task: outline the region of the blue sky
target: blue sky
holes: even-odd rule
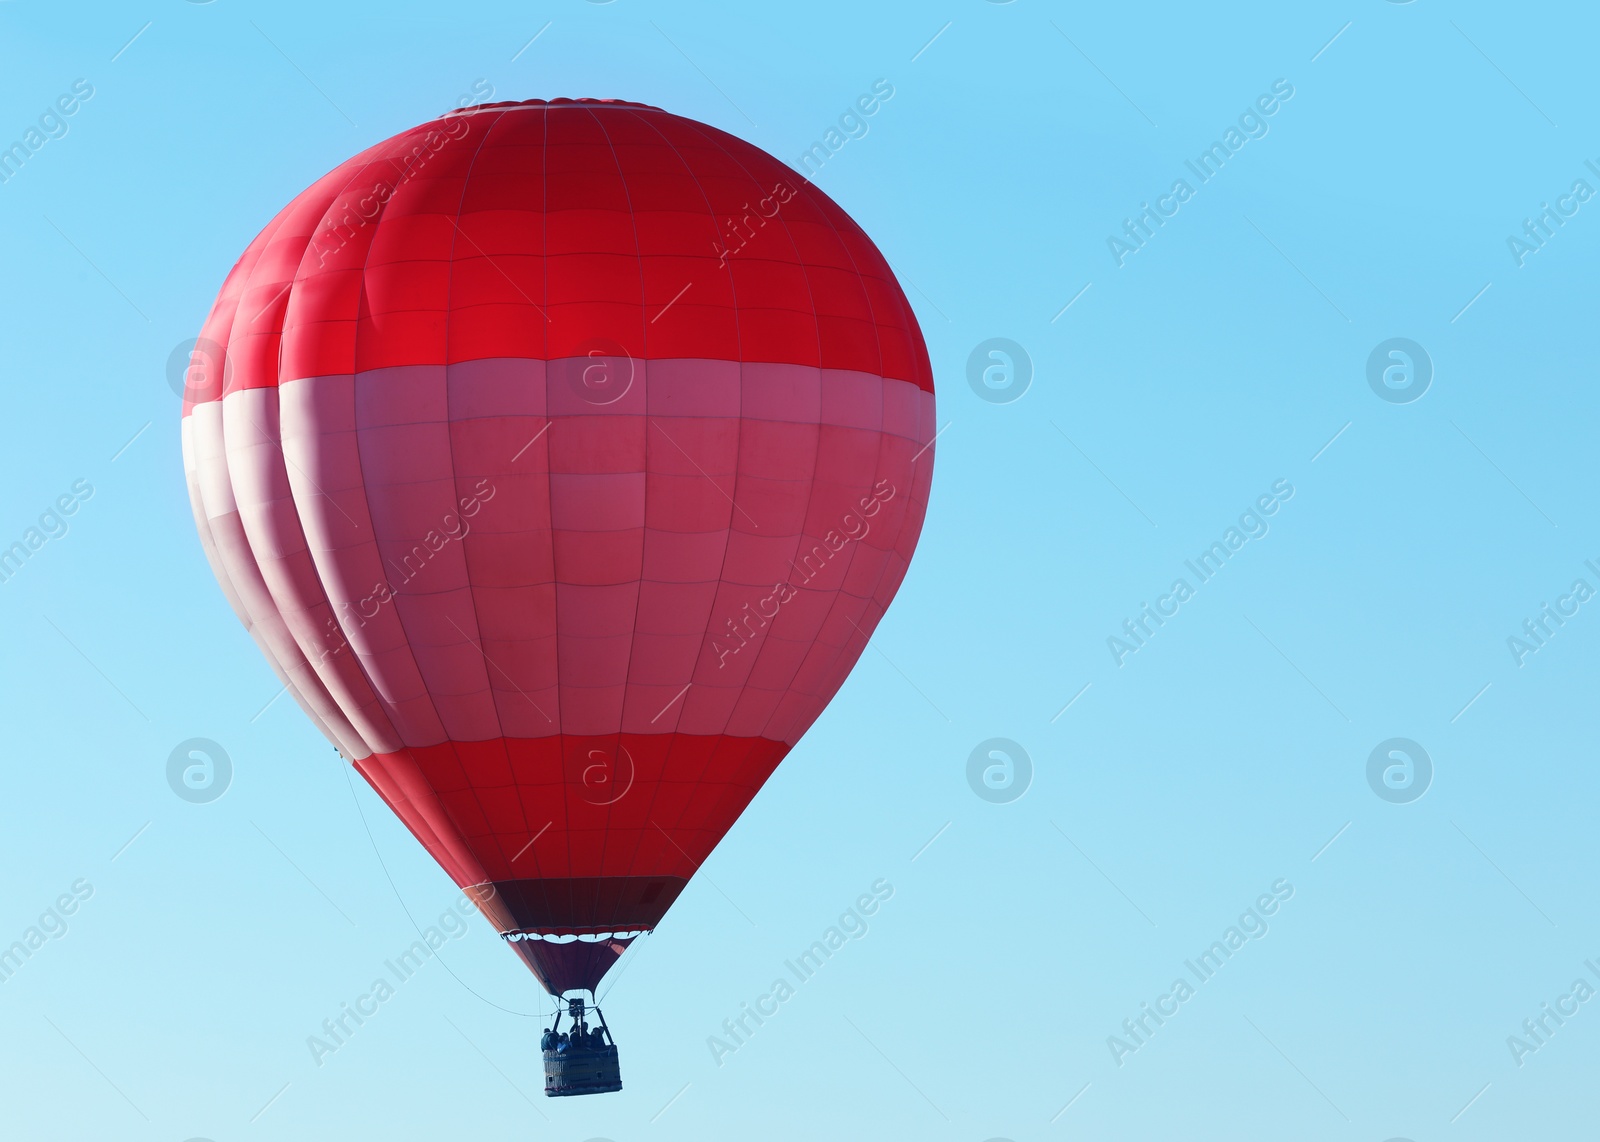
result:
[[[1432,0],[1093,10],[1031,1],[707,9],[680,3],[424,4],[0,3],[0,143],[39,127],[41,145],[1,186],[0,545],[52,534],[1,587],[0,946],[41,925],[54,932],[0,986],[0,1094],[10,1138],[426,1138],[524,1131],[547,1138],[1277,1139],[1573,1137],[1592,1118],[1581,1097],[1600,1057],[1600,1011],[1573,982],[1600,988],[1594,837],[1597,643],[1600,537],[1593,487],[1595,265],[1600,155],[1587,57],[1596,18],[1576,3],[1517,10]],[[279,206],[356,150],[464,101],[586,95],[641,100],[720,126],[792,163],[879,79],[895,94],[816,176],[882,247],[918,310],[939,382],[941,435],[932,505],[912,573],[856,672],[652,936],[630,955],[607,1001],[628,1087],[607,1098],[548,1100],[539,1095],[537,984],[480,921],[446,943],[320,1066],[305,1044],[457,899],[452,885],[287,700],[213,584],[188,516],[167,358],[199,325],[232,261]],[[716,1058],[706,1042],[877,882],[893,895],[738,1051]],[[167,781],[174,747],[200,737],[224,747],[232,774],[220,799],[185,801]],[[1021,396],[968,384],[973,351],[999,337],[1020,346],[1032,379]],[[1421,395],[1383,385],[1373,352],[1398,337],[1421,349],[1432,377]],[[1528,654],[1508,644],[1545,605],[1570,611]],[[1234,528],[1245,538],[1209,578],[1187,566]],[[1185,962],[1258,925],[1209,976]],[[1177,1009],[1132,1041],[1122,1024],[1164,1003]],[[1217,141],[1228,157],[1202,182],[1191,167]],[[1379,795],[1389,766],[1411,800]]]

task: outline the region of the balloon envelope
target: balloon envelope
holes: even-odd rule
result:
[[[402,133],[358,155],[312,185],[266,226],[229,274],[199,339],[187,381],[182,438],[192,505],[204,548],[230,602],[297,701],[553,992],[594,986],[634,934],[654,928],[702,862],[843,682],[903,579],[922,525],[932,471],[935,410],[931,370],[916,319],[883,256],[841,209],[801,176],[752,145],[704,125],[635,103],[561,100],[471,107]]]

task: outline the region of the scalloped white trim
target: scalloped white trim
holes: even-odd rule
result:
[[[501,932],[502,938],[508,941],[536,940],[557,943],[584,942],[597,943],[615,939],[631,939],[645,934],[650,930],[634,930],[611,932],[553,935],[534,932]]]

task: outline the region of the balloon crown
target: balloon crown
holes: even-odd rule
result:
[[[471,105],[449,111],[447,115],[459,115],[494,109],[586,107],[600,106],[662,111],[659,107],[643,103],[624,100],[595,98],[556,98],[551,100],[535,99],[516,101],[503,101]]]

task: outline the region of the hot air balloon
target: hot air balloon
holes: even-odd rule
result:
[[[620,1089],[615,1046],[583,1005],[632,939],[653,929],[748,803],[841,686],[904,578],[925,517],[936,431],[932,372],[917,321],[885,258],[843,210],[807,180],[755,146],[709,126],[634,102],[559,99],[469,106],[380,142],[315,182],[269,222],[228,275],[192,354],[181,423],[184,464],[200,541],[228,600],[294,699],[486,916],[576,1023],[563,1049],[545,1051],[548,1094]]]

